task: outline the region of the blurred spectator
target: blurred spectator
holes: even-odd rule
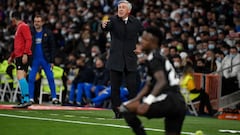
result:
[[[177,48],[173,46],[169,48],[169,57],[168,57],[171,62],[172,62],[173,57],[177,55],[178,53]]]
[[[177,75],[177,76],[179,79],[182,75],[183,71],[182,60],[180,56],[179,55],[175,55],[172,59],[174,68],[175,68]]]
[[[224,70],[223,72],[223,76],[226,78],[236,77],[238,73],[240,70],[240,65],[234,66],[235,65],[240,63],[240,54],[238,53],[238,49],[235,47],[231,47],[230,50],[230,54],[226,56],[225,57],[222,62],[222,69],[230,67],[228,70]]]
[[[99,47],[98,46],[94,46],[91,48],[91,52],[90,55],[86,61],[86,65],[92,67],[94,67],[96,60],[97,59],[101,56],[101,52]]]
[[[216,52],[215,55],[216,60],[215,60],[217,68],[216,70],[218,73],[221,69],[222,64],[222,60],[223,60],[225,56],[223,52],[219,50],[219,51]]]
[[[161,55],[166,56],[164,57],[169,57],[170,51],[168,47],[168,46],[163,44],[161,47]]]
[[[221,67],[223,75],[222,86],[222,95],[225,95],[233,92],[239,89],[239,84],[238,86],[239,81],[239,77],[240,65],[239,66],[240,60],[240,55],[236,47],[232,47],[231,46],[229,55],[225,56],[225,57],[222,62],[222,67]]]
[[[205,60],[206,71],[208,71],[205,73],[210,73],[215,72],[217,67],[216,66],[215,58],[215,54],[212,50],[208,50],[204,55],[203,57]]]
[[[83,104],[83,99],[82,101],[83,93],[83,89],[86,85],[87,88],[88,84],[89,84],[93,82],[94,76],[93,70],[85,65],[85,58],[83,57],[79,57],[76,62],[78,70],[78,74],[77,75],[72,82],[70,92],[69,98],[69,102],[70,104],[74,104],[74,101],[76,101],[76,103],[78,106],[82,106]],[[77,96],[75,97],[75,92]],[[77,92],[74,91],[77,89]]]
[[[193,55],[195,50],[196,50],[196,42],[194,38],[193,37],[189,37],[187,43],[187,50],[189,51],[187,51],[189,55]]]
[[[109,70],[107,69],[106,68],[103,60],[99,58],[96,58],[95,64],[94,68],[95,67],[93,71],[94,71],[94,78],[93,83],[89,84],[91,83],[86,84],[85,82],[83,89],[82,90],[84,91],[86,98],[87,101],[90,101],[93,97],[98,96],[99,92],[106,88],[109,84]]]
[[[205,73],[203,74],[208,73],[210,72],[209,69],[206,68],[205,61],[204,59],[198,59],[196,63],[197,64],[194,70],[195,72],[200,73]]]

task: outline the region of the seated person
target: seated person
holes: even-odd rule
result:
[[[89,100],[94,97],[92,95],[98,96],[98,93],[107,87],[109,82],[109,73],[108,69],[105,68],[105,66],[104,61],[100,58],[96,58],[95,64],[94,75],[94,80],[92,84],[88,83],[83,83],[80,88],[84,91],[86,98],[86,100]]]
[[[88,83],[89,84],[91,84],[93,81],[94,75],[93,70],[85,65],[85,58],[83,57],[79,57],[76,62],[77,66],[79,70],[77,75],[74,79],[71,86],[69,98],[69,102],[72,106],[73,105],[75,100],[78,106],[82,106],[82,93],[83,95],[82,87],[89,87]],[[76,100],[75,97],[76,89],[78,90],[77,93]]]
[[[107,99],[110,98],[111,94],[111,87],[107,87],[107,88],[103,90],[100,92],[99,93],[96,97],[91,99],[91,104],[96,107],[101,107],[102,103]],[[128,98],[127,98],[129,94],[127,88],[123,87],[120,87],[120,98],[122,102],[124,102],[128,100]]]
[[[222,85],[222,96],[232,93],[240,89],[238,82],[240,81],[240,72],[239,74],[240,68],[240,64],[239,66],[240,60],[240,53],[239,55],[238,50],[236,47],[232,47],[231,46],[229,55],[226,55],[222,61],[221,68],[223,76]]]
[[[181,89],[187,89],[185,90],[189,91],[190,100],[192,100],[192,102],[199,101],[200,101],[199,110],[199,114],[205,114],[204,109],[205,105],[207,107],[209,116],[210,115],[213,115],[214,113],[211,106],[208,94],[202,89],[198,90],[196,89],[193,74],[193,70],[192,66],[188,65],[184,68],[182,79],[181,77],[181,79],[180,83]]]

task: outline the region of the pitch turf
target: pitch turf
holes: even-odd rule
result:
[[[53,110],[0,110],[0,135],[133,135],[130,129],[128,129],[124,120],[120,120],[112,119],[113,113],[109,110],[98,110],[94,111],[80,110],[75,111]],[[230,135],[232,134],[222,133],[218,132],[219,129],[225,129],[240,130],[240,121],[223,120],[219,120],[214,118],[200,117],[187,116],[184,123],[183,130],[183,134],[189,134],[193,133],[197,130],[202,130],[204,133],[204,135]],[[164,130],[163,119],[158,119],[148,120],[144,118],[141,118],[147,131],[148,135],[164,135],[163,128]]]

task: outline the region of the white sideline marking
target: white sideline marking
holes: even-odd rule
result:
[[[64,117],[70,117],[68,118],[72,117],[76,117],[73,115],[64,115]]]
[[[60,114],[49,114],[53,116],[58,116]]]
[[[64,120],[60,119],[44,118],[36,117],[26,116],[16,115],[4,114],[0,114],[0,116],[6,117],[17,118],[26,119],[37,120],[48,121],[61,122],[68,123],[79,124],[90,125],[101,126],[110,127],[123,128],[125,129],[130,127],[122,125],[110,124],[97,123],[89,122],[78,121]],[[161,132],[165,132],[165,130],[159,129],[149,128],[145,128],[145,130],[152,131]],[[181,132],[182,134],[189,135],[193,135],[193,133],[191,132]]]

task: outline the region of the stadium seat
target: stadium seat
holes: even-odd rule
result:
[[[40,91],[39,104],[42,104],[43,99],[43,95],[46,94],[50,94],[50,90],[47,78],[42,78],[41,82]],[[55,79],[57,78],[54,79],[56,88],[56,93],[59,97],[59,101],[62,101],[62,92],[64,88],[63,84],[62,79]]]
[[[56,95],[60,96],[59,97],[59,100],[61,103],[62,99],[62,92],[64,89],[63,80],[62,82],[62,77],[64,72],[62,68],[55,66],[54,66],[52,70],[53,70],[54,81],[55,83],[56,91]],[[46,75],[44,71],[41,72],[43,73],[41,73],[43,77],[41,81],[40,91],[39,104],[42,104],[43,96],[45,94],[50,94],[50,90],[48,82]]]
[[[194,105],[195,104],[200,103],[198,102],[192,102],[192,100],[190,98],[189,91],[185,90],[187,89],[182,88],[181,91],[182,95],[184,96],[185,100],[189,113],[194,115],[197,116],[198,116],[198,114]]]
[[[2,102],[6,101],[4,99],[6,95],[7,92],[9,95],[8,101],[12,101],[13,95],[13,93],[10,86],[9,81],[7,78],[7,75],[5,74],[0,74],[0,84],[1,82],[0,88],[1,102]]]
[[[14,79],[13,85],[14,83],[14,91],[13,95],[12,102],[16,102],[18,93],[20,95],[21,95],[21,91],[20,90],[18,81],[16,77]]]

